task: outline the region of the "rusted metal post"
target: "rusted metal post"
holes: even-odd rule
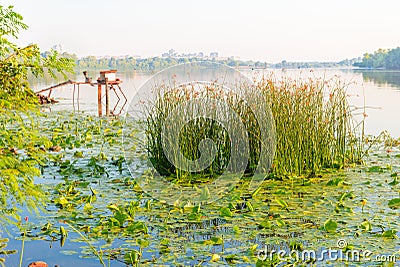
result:
[[[78,97],[76,101],[77,103],[78,101],[78,112],[79,110],[79,96],[80,98],[79,94],[80,88],[79,87],[79,83],[77,84],[78,86]]]
[[[110,116],[109,103],[109,93],[108,82],[108,78],[105,78],[105,95],[106,101],[105,99],[106,103],[106,115],[107,117]]]
[[[73,84],[73,96],[72,101],[74,110],[75,112],[75,94],[76,84]]]
[[[102,95],[101,89],[102,91],[102,86],[100,82],[98,84],[98,116],[101,117],[102,115],[102,105],[101,101]]]

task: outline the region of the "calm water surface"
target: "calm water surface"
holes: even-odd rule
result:
[[[363,120],[364,106],[366,115],[365,132],[367,134],[377,135],[386,129],[392,135],[396,137],[400,137],[400,118],[399,114],[400,92],[400,71],[372,71],[350,70],[330,69],[326,70],[318,69],[313,71],[305,69],[306,70],[271,70],[255,71],[245,70],[241,72],[250,77],[259,77],[264,73],[268,74],[273,72],[277,78],[284,76],[295,78],[301,77],[305,78],[310,76],[330,78],[336,75],[350,84],[348,88],[349,98],[349,102],[355,110],[353,115],[357,121]],[[78,110],[93,114],[97,114],[97,87],[92,87],[88,85],[82,85],[80,88],[80,100],[73,101],[73,85],[67,85],[53,91],[52,96],[61,102],[51,106],[52,110]],[[152,77],[152,73],[130,72],[126,72],[117,74],[123,82],[121,86],[128,99],[128,104],[142,84]],[[37,90],[44,88],[57,82],[50,80],[33,81],[33,87]],[[88,73],[95,81],[98,76],[97,72],[92,71]],[[83,75],[77,75],[71,80],[83,81]],[[116,98],[112,92],[110,98],[112,103],[116,103]],[[115,110],[118,112],[121,105]],[[75,91],[75,97],[77,97],[77,91]],[[111,109],[113,108],[113,104],[111,104]]]

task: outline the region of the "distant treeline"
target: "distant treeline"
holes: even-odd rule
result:
[[[116,69],[120,71],[136,70],[145,71],[155,71],[179,64],[185,63],[202,61],[202,58],[182,58],[160,57],[138,58],[129,56],[121,57],[108,57],[98,58],[94,56],[90,56],[79,58],[73,54],[63,53],[62,55],[75,59],[77,70],[88,70],[111,69]],[[212,60],[221,64],[233,67],[242,66],[247,66],[257,68],[265,68],[269,66],[267,63],[259,61],[243,61],[231,59],[219,60],[216,59]]]
[[[198,58],[183,58],[161,57],[137,58],[129,56],[121,57],[108,57],[98,58],[94,56],[90,56],[79,58],[74,54],[70,54],[65,52],[61,56],[74,59],[76,63],[76,71],[87,70],[114,69],[121,71],[139,70],[140,71],[157,71],[175,65],[184,63],[201,61],[204,59]],[[259,69],[262,68],[285,68],[289,69],[300,68],[324,68],[347,67],[354,65],[355,59],[338,62],[289,62],[283,61],[279,63],[273,64],[265,62],[248,60],[248,61],[239,60],[231,58],[226,59],[214,59],[215,62],[232,67],[246,67]]]
[[[362,68],[380,69],[393,70],[400,70],[400,47],[393,49],[380,49],[376,51],[372,54],[366,52],[363,57],[361,62],[355,63],[354,66]]]

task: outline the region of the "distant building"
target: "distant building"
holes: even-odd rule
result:
[[[57,45],[53,45],[51,49],[57,51],[59,53],[63,53],[63,48],[61,44],[55,44]]]
[[[169,52],[162,53],[161,56],[163,58],[179,58],[177,59],[184,58],[189,58],[187,59],[193,58],[197,58],[205,60],[210,60],[208,59],[215,60],[219,60],[219,53],[217,52],[212,52],[208,55],[207,56],[204,52],[192,53],[177,53],[176,50],[172,49],[171,49],[167,51]]]
[[[169,57],[175,57],[177,54],[175,50],[173,49],[171,49],[168,51]]]
[[[217,59],[219,55],[218,52],[211,52],[210,54],[210,58],[213,59]]]

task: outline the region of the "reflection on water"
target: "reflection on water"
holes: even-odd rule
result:
[[[246,75],[252,78],[259,78],[264,74],[270,74],[272,71],[278,79],[282,75],[294,78],[323,77],[327,79],[336,75],[350,84],[348,89],[349,95],[349,101],[353,108],[356,120],[358,122],[362,121],[364,112],[363,107],[366,106],[365,112],[368,117],[366,118],[365,133],[377,135],[386,129],[392,136],[400,137],[400,116],[398,116],[398,103],[400,103],[400,72],[390,71],[371,71],[347,69],[348,70],[332,69],[317,69],[313,71],[306,69],[300,70],[268,70],[260,71],[240,70]],[[89,85],[81,85],[79,92],[79,107],[77,101],[73,99],[73,85],[67,85],[53,91],[52,96],[61,102],[55,105],[51,106],[51,110],[80,110],[90,114],[97,114],[97,87],[92,87]],[[128,99],[128,103],[130,102],[139,87],[147,81],[153,74],[134,71],[128,72],[117,73],[117,75],[123,82],[121,86]],[[65,78],[59,77],[57,81],[48,77],[43,79],[32,79],[31,85],[36,91],[45,87],[62,82]],[[67,78],[76,81],[84,81],[83,74],[78,73]],[[96,80],[99,75],[99,71],[89,71],[89,76]],[[118,99],[111,93],[110,100],[112,106]]]
[[[361,71],[362,75],[365,82],[371,82],[381,87],[390,86],[396,87],[400,87],[400,71],[366,71],[365,70]]]

